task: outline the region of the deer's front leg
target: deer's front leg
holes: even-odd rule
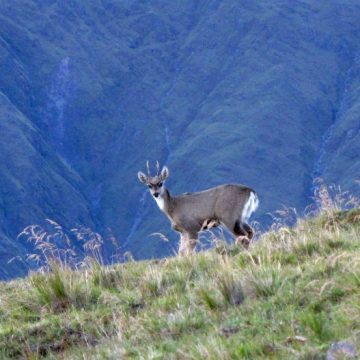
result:
[[[197,243],[197,235],[193,234],[183,233],[181,233],[179,248],[179,255],[186,256],[190,255],[193,253]]]

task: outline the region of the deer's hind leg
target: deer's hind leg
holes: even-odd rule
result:
[[[235,243],[238,245],[242,245],[247,249],[254,235],[254,231],[253,230],[247,223],[237,220],[234,225],[233,230],[233,232],[236,237]]]
[[[247,223],[243,222],[242,225],[243,229],[247,232],[247,235],[250,240],[254,237],[254,232],[253,228],[249,225]]]

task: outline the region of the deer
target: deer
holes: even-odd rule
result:
[[[254,236],[254,231],[248,223],[249,219],[253,213],[258,207],[259,203],[259,198],[254,190],[242,184],[225,184],[210,188],[205,191],[185,193],[177,196],[171,195],[170,191],[165,187],[165,182],[169,175],[169,169],[165,165],[160,172],[160,165],[157,160],[156,165],[157,173],[153,176],[150,174],[149,163],[150,162],[146,161],[147,175],[140,171],[138,173],[138,177],[139,181],[147,186],[153,198],[162,212],[167,216],[171,223],[172,229],[180,233],[180,241],[178,253],[181,255],[188,255],[193,253],[198,242],[198,233],[221,225],[229,230],[235,238],[235,244],[243,246],[247,248]]]

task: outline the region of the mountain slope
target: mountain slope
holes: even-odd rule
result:
[[[0,131],[3,137],[0,143],[0,162],[2,166],[2,175],[0,181],[0,201],[1,207],[0,234],[2,233],[0,244],[0,257],[3,264],[0,268],[0,277],[5,278],[15,274],[20,263],[6,264],[15,255],[24,255],[25,249],[31,244],[19,244],[14,241],[20,229],[32,223],[37,223],[46,218],[56,218],[65,225],[72,226],[71,217],[77,217],[79,221],[91,223],[86,206],[86,201],[78,186],[82,183],[80,178],[51,150],[36,127],[14,106],[4,94],[0,92],[0,106],[2,118],[0,125]]]
[[[326,182],[335,182],[354,192],[359,191],[355,183],[359,173],[359,121],[357,116],[359,13],[358,1],[329,1],[325,3],[278,1],[263,3],[230,0],[121,2],[96,0],[69,2],[30,0],[5,0],[0,3],[0,59],[1,173],[5,174],[2,187],[0,224],[3,247],[0,256],[4,260],[25,251],[28,245],[14,240],[24,226],[51,218],[70,228],[79,225],[89,226],[107,237],[115,237],[125,251],[130,250],[136,258],[170,255],[176,246],[176,235],[171,232],[169,224],[136,178],[137,170],[143,170],[146,160],[159,160],[170,167],[169,187],[175,193],[199,190],[225,182],[244,182],[258,191],[261,201],[256,219],[266,226],[271,220],[266,214],[284,205],[302,210],[311,200],[313,178],[321,175]],[[171,239],[169,243],[160,242],[148,234],[161,231]],[[2,277],[14,275],[18,271],[1,264]]]

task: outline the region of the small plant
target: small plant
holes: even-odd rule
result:
[[[220,305],[216,298],[216,296],[211,289],[205,288],[206,287],[202,287],[198,290],[198,294],[200,298],[203,302],[210,310],[214,310],[220,307]]]
[[[144,297],[151,296],[157,296],[161,295],[164,289],[165,282],[164,281],[164,274],[162,270],[157,267],[151,266],[149,266],[145,273],[140,285],[141,292],[143,293]]]
[[[36,296],[40,306],[44,306],[52,312],[57,313],[63,312],[72,307],[79,309],[88,308],[95,304],[98,300],[101,294],[98,287],[97,287],[85,279],[86,273],[80,274],[85,276],[76,276],[71,270],[60,268],[57,264],[53,264],[49,272],[45,273],[35,273],[30,278],[30,283],[32,287],[30,290],[30,297],[32,294],[31,289]]]
[[[284,285],[287,281],[287,278],[281,275],[281,269],[279,263],[277,267],[252,267],[252,269],[246,273],[246,277],[247,281],[255,291],[256,295],[259,297],[270,297],[275,295]]]
[[[353,208],[357,208],[360,206],[360,202],[358,198],[357,198],[348,191],[343,191],[340,186],[332,184],[333,185],[326,185],[321,177],[314,180],[314,199],[317,206],[317,211],[323,213],[332,212],[335,210],[348,210]]]
[[[34,274],[30,279],[32,285],[34,289],[40,303],[46,306],[51,309],[55,312],[61,312],[67,309],[70,305],[70,301],[66,287],[65,282],[64,273],[60,271],[58,266],[54,265],[52,268],[52,272],[46,275],[42,274]]]
[[[239,279],[232,273],[226,270],[219,273],[215,280],[222,295],[226,303],[232,305],[239,305],[243,302],[245,297],[242,285]]]
[[[306,312],[301,318],[302,324],[310,328],[315,336],[320,341],[327,341],[331,339],[333,335],[330,322],[329,320],[329,316],[323,312]]]
[[[18,235],[17,239],[27,241],[33,245],[33,252],[26,255],[25,259],[18,259],[28,265],[29,269],[38,270],[45,272],[49,271],[53,263],[57,263],[60,267],[65,268],[80,269],[78,268],[90,267],[95,262],[99,264],[103,264],[103,258],[101,249],[103,242],[101,235],[88,228],[82,226],[68,230],[53,220],[47,219],[44,225],[29,225]],[[10,262],[17,259],[13,258]]]

